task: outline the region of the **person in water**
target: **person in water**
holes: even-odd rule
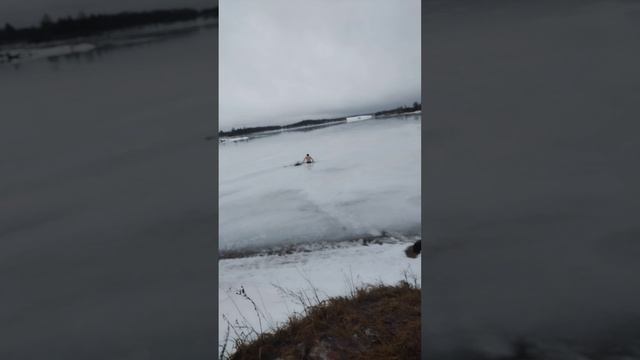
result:
[[[315,160],[308,154],[307,153],[303,160],[303,163],[313,163]]]

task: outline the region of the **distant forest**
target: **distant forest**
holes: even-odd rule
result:
[[[319,125],[331,122],[345,121],[347,117],[341,117],[337,118],[312,120],[303,120],[291,124],[278,126],[269,126],[247,127],[238,129],[233,128],[229,131],[219,131],[219,137],[228,136],[241,136],[259,132],[279,130],[289,129],[312,125]],[[375,116],[382,116],[406,113],[421,110],[421,103],[414,102],[412,106],[408,106],[404,105],[397,108],[375,112]]]
[[[416,102],[415,101],[411,107],[403,106],[393,109],[380,111],[375,113],[376,116],[386,115],[390,115],[409,112],[413,112],[416,111],[421,110],[421,104]]]
[[[139,12],[125,12],[114,14],[92,14],[88,15],[81,13],[74,17],[70,16],[53,20],[46,13],[42,18],[38,26],[17,29],[8,23],[0,30],[0,45],[18,43],[35,43],[96,35],[104,32],[141,26],[157,24],[165,24],[202,18],[218,18],[218,7],[199,10],[186,8],[180,9],[158,10]]]
[[[247,135],[253,133],[269,131],[278,130],[289,129],[311,125],[318,125],[331,122],[342,121],[346,120],[345,116],[340,118],[325,119],[311,120],[304,120],[294,123],[286,125],[270,126],[247,127],[238,129],[234,128],[229,131],[219,131],[219,136],[236,136]]]

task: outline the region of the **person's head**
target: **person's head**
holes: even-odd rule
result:
[[[309,155],[310,154],[306,154],[307,158]]]

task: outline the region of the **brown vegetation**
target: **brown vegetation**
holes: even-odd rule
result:
[[[419,359],[421,347],[421,327],[420,318],[421,294],[420,289],[406,282],[393,286],[378,285],[354,290],[350,296],[331,298],[307,309],[304,316],[293,317],[283,326],[271,333],[262,334],[252,342],[237,344],[236,352],[228,358],[235,360],[246,359],[272,360],[305,359],[390,359]]]

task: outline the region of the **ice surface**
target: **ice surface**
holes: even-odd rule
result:
[[[354,239],[361,236],[377,236],[386,232],[420,235],[420,117],[415,115],[342,124],[309,131],[294,131],[252,139],[246,142],[220,144],[219,245],[221,251],[265,249],[283,245]],[[420,261],[404,257],[404,249],[409,243],[405,240],[379,245],[362,246],[357,243],[333,248],[316,248],[309,252],[299,252],[282,256],[258,256],[220,260],[219,268],[219,343],[224,344],[228,323],[248,324],[255,329],[265,331],[281,323],[294,313],[302,310],[302,306],[281,292],[279,288],[295,291],[311,291],[311,287],[317,288],[321,297],[346,295],[352,282],[358,285],[377,282],[392,284],[404,279],[407,273],[420,278]],[[315,159],[317,163],[292,166],[308,153]],[[235,293],[241,286],[257,304],[257,312],[251,302]],[[236,335],[232,330],[227,342],[229,350]],[[262,317],[262,325],[258,320],[258,312]]]
[[[305,132],[290,132],[253,139],[247,142],[220,144],[219,149],[219,246],[221,250],[239,250],[295,243],[340,240],[389,232],[412,234],[420,234],[420,116],[406,116],[343,124]],[[300,160],[308,153],[318,162],[295,167],[291,165]]]

